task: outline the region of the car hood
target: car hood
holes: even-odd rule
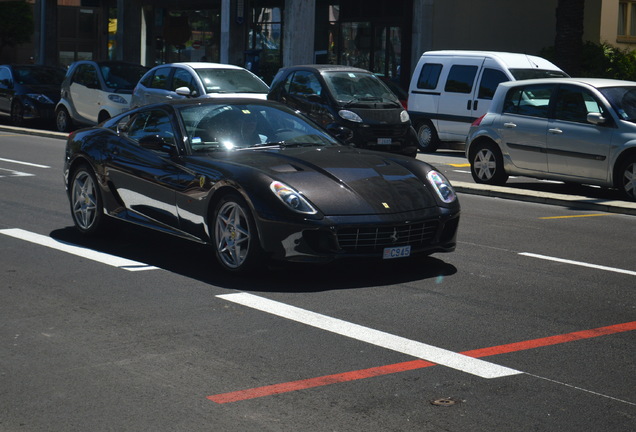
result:
[[[235,163],[254,168],[272,179],[280,181],[300,192],[321,211],[327,215],[391,214],[415,211],[437,206],[433,191],[424,178],[430,166],[416,160],[379,152],[370,152],[344,146],[323,147],[291,148],[277,150],[240,150],[227,155]]]

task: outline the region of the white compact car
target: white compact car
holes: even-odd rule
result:
[[[189,97],[255,97],[261,99],[266,99],[269,88],[261,79],[251,72],[238,66],[205,62],[196,62],[192,63],[175,63],[155,66],[143,76],[134,89],[131,103],[131,107],[135,108],[144,105]]]
[[[511,174],[619,189],[629,200],[636,200],[636,82],[605,79],[581,78],[554,78],[500,83],[488,112],[472,124],[466,143],[466,153],[474,180],[479,183],[503,185]]]
[[[118,61],[79,61],[70,65],[61,87],[61,98],[55,109],[56,123],[57,129],[61,132],[66,132],[77,126],[94,125],[129,109],[133,89],[140,78],[147,70],[143,65]]]

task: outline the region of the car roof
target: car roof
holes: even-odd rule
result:
[[[297,70],[311,70],[319,73],[326,72],[335,72],[339,71],[352,72],[364,73],[373,74],[369,71],[361,68],[343,65],[317,64],[307,64],[305,65],[297,65],[283,68],[288,71]]]
[[[582,77],[578,78],[550,78],[534,79],[515,81],[510,81],[501,83],[498,85],[505,87],[512,87],[521,85],[548,84],[582,84],[598,88],[625,86],[636,86],[636,82],[632,81],[621,80],[602,78],[593,78]]]
[[[153,68],[156,68],[170,66],[182,66],[189,67],[193,69],[228,69],[243,70],[244,68],[235,65],[215,63],[211,62],[175,62],[166,64],[158,65]]]

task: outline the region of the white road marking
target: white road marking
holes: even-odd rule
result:
[[[237,293],[233,294],[218,295],[217,297],[245,306],[295,321],[344,336],[398,352],[485,378],[496,378],[520,374],[523,372],[460,354],[451,351],[401,337],[313,312],[247,293]]]
[[[27,162],[14,160],[2,158],[0,158],[0,161],[18,164],[30,166],[40,168],[50,168],[50,166],[43,165]]]
[[[17,177],[36,176],[33,174],[27,173],[8,169],[0,168],[0,171],[4,171],[10,173],[6,175],[4,175],[0,174],[0,177]]]
[[[524,253],[519,253],[519,255],[557,262],[585,267],[602,270],[625,274],[633,276],[636,276],[636,271],[634,271],[616,268],[598,265],[583,262],[564,259],[542,255],[531,253],[522,252]]]
[[[67,243],[56,240],[50,237],[34,233],[20,229],[1,229],[0,233],[8,236],[44,246],[91,260],[129,271],[135,271],[154,270],[159,268],[147,264],[123,258]]]

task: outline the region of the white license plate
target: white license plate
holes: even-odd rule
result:
[[[378,138],[377,140],[377,144],[380,145],[391,145],[392,143],[392,138]]]
[[[411,246],[402,246],[400,247],[389,247],[384,249],[383,254],[383,259],[391,259],[408,257],[410,256]]]

